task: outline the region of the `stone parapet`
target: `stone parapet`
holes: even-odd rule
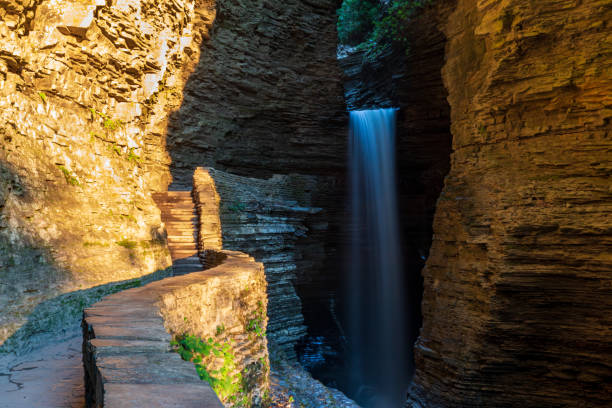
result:
[[[249,381],[247,394],[255,406],[262,400],[268,387],[269,364],[265,334],[267,301],[263,265],[242,253],[222,250],[217,257],[219,264],[207,270],[170,278],[109,296],[102,301],[85,310],[83,320],[83,356],[88,407],[143,407],[147,406],[166,407],[223,407],[222,403],[208,384],[200,380],[193,364],[182,360],[178,353],[173,352],[170,342],[173,337],[189,334],[205,339],[214,338],[217,342],[231,344],[237,367]],[[255,319],[264,333],[254,332],[252,323]]]

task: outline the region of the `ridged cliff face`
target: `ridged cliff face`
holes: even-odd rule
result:
[[[339,2],[335,0],[289,1],[264,0],[256,2],[245,2],[241,0],[218,0],[218,11],[210,39],[202,43],[201,58],[187,82],[181,108],[171,116],[168,137],[168,149],[172,158],[172,172],[176,186],[189,184],[194,167],[203,165],[252,177],[265,177],[275,174],[301,173],[308,174],[337,173],[345,168],[346,134],[346,116],[342,90],[341,73],[336,60],[337,36],[335,26],[335,11]]]
[[[181,74],[196,51],[190,48],[194,31],[202,21],[212,21],[215,10],[203,7],[196,9],[191,1],[156,2],[144,0],[94,1],[51,1],[8,1],[0,5],[0,170],[0,310],[0,344],[13,335],[13,345],[22,342],[33,332],[43,333],[67,324],[66,316],[78,317],[83,305],[95,300],[85,290],[97,285],[137,278],[167,267],[170,263],[158,210],[150,196],[152,190],[166,189],[169,162],[164,140],[168,111],[180,101]],[[74,293],[69,299],[56,297],[67,293]]]
[[[416,375],[411,393],[411,407],[608,407],[612,392],[612,336],[611,257],[612,217],[610,177],[612,170],[611,123],[612,61],[609,23],[612,19],[611,1],[459,0],[441,27],[448,40],[443,76],[450,97],[453,142],[452,165],[436,210],[433,243],[424,273],[423,329],[416,346]]]
[[[0,4],[0,213],[0,344],[10,337],[3,350],[10,350],[34,332],[48,332],[68,324],[56,311],[69,307],[71,318],[108,289],[87,292],[92,286],[138,278],[170,266],[162,222],[150,193],[164,191],[173,180],[178,187],[188,187],[195,166],[211,166],[251,176],[268,177],[274,173],[337,176],[345,166],[345,119],[340,72],[335,59],[335,0],[246,2],[235,0],[182,0],[158,3],[147,0],[16,1]],[[288,326],[301,327],[299,303],[285,306],[297,311]],[[338,205],[322,191],[313,192],[322,204]]]
[[[342,88],[342,75],[336,59],[337,37],[335,23],[336,0],[286,1],[267,0],[255,2],[225,0],[217,2],[218,10],[209,38],[200,43],[200,59],[187,79],[181,107],[170,116],[167,145],[171,160],[172,188],[189,187],[194,169],[199,166],[212,167],[220,172],[214,173],[222,203],[222,228],[225,248],[244,251],[264,263],[269,286],[270,316],[269,335],[272,345],[280,345],[288,357],[294,357],[293,344],[306,333],[302,309],[307,307],[296,294],[295,285],[324,279],[328,272],[323,263],[325,248],[334,246],[339,239],[327,225],[337,225],[344,198],[339,188],[346,166],[347,117]],[[317,302],[329,293],[316,293],[309,287],[299,294]],[[298,207],[321,207],[326,209],[313,220],[307,209]],[[338,269],[328,273],[338,275]]]

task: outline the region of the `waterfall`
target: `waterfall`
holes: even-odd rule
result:
[[[395,109],[380,109],[350,112],[350,132],[351,210],[351,255],[347,285],[349,298],[349,332],[351,379],[354,397],[362,406],[370,408],[397,408],[403,406],[410,368],[407,360],[409,347],[405,319],[404,283],[400,248],[395,167]]]

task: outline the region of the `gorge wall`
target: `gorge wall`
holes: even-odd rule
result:
[[[336,234],[343,209],[343,175],[346,165],[346,115],[342,89],[341,73],[336,58],[335,10],[340,2],[333,0],[299,1],[254,1],[218,0],[216,18],[208,39],[201,42],[201,57],[187,79],[181,106],[170,117],[167,140],[168,151],[171,157],[172,189],[189,188],[194,169],[199,166],[211,167],[221,199],[221,217],[224,247],[249,253],[264,264],[269,285],[270,313],[269,338],[290,357],[294,357],[293,344],[306,333],[302,309],[314,302],[326,302],[314,286],[327,285],[327,271],[334,268],[324,265],[325,253],[334,251],[339,238]],[[307,212],[314,207],[327,209],[314,217]],[[298,298],[295,285],[304,288]],[[310,298],[304,305],[299,298]],[[330,274],[338,277],[337,269]]]
[[[416,373],[408,405],[415,407],[525,407],[608,407],[612,393],[611,314],[612,261],[610,250],[612,231],[610,175],[612,171],[610,133],[612,81],[609,74],[612,64],[609,22],[612,18],[611,1],[459,0],[451,5],[451,14],[440,23],[447,40],[443,79],[449,94],[453,141],[451,165],[435,215],[433,244],[424,272],[423,328],[416,346]]]
[[[345,166],[345,118],[340,71],[336,61],[335,0],[245,2],[240,0],[182,0],[159,4],[146,0],[79,1],[51,0],[16,1],[0,4],[0,112],[2,116],[0,152],[0,304],[0,338],[4,351],[11,351],[34,333],[50,332],[67,325],[66,319],[54,318],[60,308],[70,308],[71,323],[83,307],[115,289],[99,286],[104,284],[137,285],[170,265],[162,222],[150,194],[171,187],[188,188],[195,166],[213,166],[229,172],[258,177],[295,173],[326,178],[313,188],[314,206],[340,207],[334,187]],[[294,327],[300,326],[296,304]],[[304,277],[315,270],[304,267]],[[329,238],[320,235],[326,247]]]
[[[610,257],[610,193],[611,156],[610,139],[610,45],[609,28],[612,6],[609,1],[461,1],[435,2],[417,15],[406,28],[411,47],[407,57],[396,51],[384,54],[379,60],[363,63],[363,54],[350,54],[340,61],[346,73],[347,106],[354,109],[382,106],[399,106],[397,140],[401,216],[409,275],[421,269],[420,257],[427,258],[424,276],[423,325],[415,348],[416,372],[407,405],[414,407],[559,407],[606,406],[612,397],[610,343]]]
[[[4,1],[0,7],[0,113],[2,120],[0,127],[0,310],[0,341],[5,352],[24,343],[32,333],[50,332],[69,323],[61,317],[68,313],[77,322],[83,306],[92,302],[86,289],[102,284],[135,279],[169,267],[170,261],[158,210],[149,193],[167,187],[169,161],[164,140],[168,110],[178,101],[164,95],[161,90],[180,89],[180,71],[187,54],[196,12],[192,2],[155,3],[151,1],[32,1]],[[211,10],[198,8],[199,21],[210,15]],[[72,292],[69,298],[60,296]]]
[[[217,1],[218,10],[210,40],[201,43],[201,57],[186,83],[182,105],[171,117],[167,140],[175,186],[189,185],[194,168],[202,165],[247,176],[266,177],[275,173],[282,174],[294,173],[313,174],[338,173],[345,167],[346,135],[346,116],[342,90],[341,74],[336,59],[335,11],[339,2],[335,0],[291,1],[280,2],[271,0],[248,2],[240,0]]]

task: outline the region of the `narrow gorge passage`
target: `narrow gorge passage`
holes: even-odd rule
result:
[[[173,406],[171,387],[181,388],[179,370],[229,408],[494,408],[608,408],[612,406],[612,81],[612,0],[0,0],[0,408],[83,408],[83,374],[89,371],[88,387],[108,396],[106,408],[125,408],[127,398],[144,397],[166,408]],[[359,117],[371,125],[379,130],[348,133]],[[110,372],[129,388],[114,387]],[[174,359],[178,371],[159,362]],[[351,150],[351,136],[364,143]],[[141,384],[152,373],[158,383]]]
[[[401,405],[407,388],[410,370],[406,344],[409,337],[405,310],[410,307],[405,287],[405,270],[402,264],[401,244],[398,207],[395,150],[396,108],[350,112],[349,142],[351,189],[350,198],[351,220],[351,255],[347,262],[346,282],[348,305],[348,335],[349,351],[347,355],[351,388],[350,395],[364,407],[383,408],[393,408]]]

